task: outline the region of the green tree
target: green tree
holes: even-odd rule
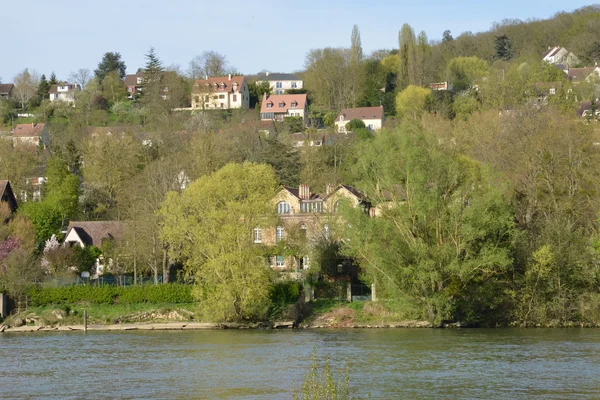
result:
[[[48,82],[50,86],[53,85],[57,85],[59,83],[55,74],[54,71],[51,74],[49,82]]]
[[[415,119],[419,118],[423,111],[425,111],[428,97],[431,96],[431,91],[432,90],[412,85],[411,85],[396,95],[396,111],[397,115],[406,118],[411,118]]]
[[[50,83],[47,81],[45,75],[42,75],[39,82],[37,90],[37,95],[40,101],[40,102],[45,99],[49,98]]]
[[[121,79],[125,78],[126,70],[126,66],[125,62],[121,58],[121,54],[117,52],[108,52],[103,55],[102,61],[101,59],[96,70],[94,71],[96,79],[102,82],[107,75],[112,71],[117,71]]]
[[[267,164],[271,166],[282,184],[295,187],[299,184],[298,178],[301,167],[300,160],[300,156],[298,152],[294,147],[275,138],[267,138],[261,141],[261,146],[259,151],[249,160],[258,163]]]
[[[502,60],[509,61],[513,56],[512,46],[510,40],[506,34],[495,37],[494,49],[494,53],[493,60]]]
[[[398,88],[402,90],[411,84],[415,84],[416,66],[416,55],[415,51],[416,43],[414,31],[410,25],[404,24],[401,29],[398,36],[399,44],[399,63]]]
[[[172,258],[183,262],[187,272],[197,283],[193,294],[201,301],[203,317],[213,320],[250,320],[264,317],[270,304],[271,273],[261,255],[261,249],[252,245],[252,231],[257,226],[270,226],[269,215],[274,212],[270,202],[276,191],[277,179],[270,166],[246,163],[242,164],[229,164],[209,176],[205,176],[194,182],[181,194],[169,193],[161,209],[163,239],[170,244]]]
[[[488,64],[483,60],[473,56],[474,57],[458,57],[451,60],[448,65],[447,70],[447,75],[455,91],[459,91],[469,89],[478,83],[484,77],[488,74],[489,70]]]
[[[102,96],[112,104],[114,104],[127,98],[127,90],[122,80],[119,75],[119,72],[115,70],[108,72],[102,81]]]

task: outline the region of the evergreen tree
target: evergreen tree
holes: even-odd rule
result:
[[[144,82],[147,83],[156,82],[160,81],[164,69],[161,62],[156,53],[154,47],[150,47],[149,52],[145,55],[146,61],[147,59],[146,65],[143,71],[144,77]]]
[[[126,66],[125,62],[121,60],[121,55],[117,52],[108,52],[104,54],[104,55],[100,63],[98,64],[98,68],[94,71],[96,78],[101,82],[106,76],[110,72],[116,70],[119,74],[122,80],[125,76],[126,72]]]
[[[39,83],[37,91],[37,95],[39,99],[40,102],[45,99],[49,98],[49,92],[51,85],[47,80],[45,76],[46,75],[42,75],[40,79],[40,83]]]
[[[443,32],[442,43],[446,43],[451,42],[454,40],[453,36],[451,35],[451,31],[449,30],[447,30]]]
[[[50,86],[58,84],[58,81],[54,72],[52,72],[50,77],[49,84]]]
[[[494,47],[495,51],[494,56],[494,60],[503,60],[507,61],[511,59],[513,55],[512,47],[511,42],[507,35],[503,34],[495,37],[495,42]]]

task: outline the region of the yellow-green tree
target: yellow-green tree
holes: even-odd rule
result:
[[[270,166],[245,162],[241,164],[228,164],[213,174],[204,176],[195,181],[182,193],[169,193],[159,212],[162,218],[162,237],[170,246],[171,257],[183,263],[188,274],[196,283],[194,294],[201,301],[203,317],[213,320],[250,320],[264,317],[270,304],[269,293],[271,285],[271,272],[261,254],[261,249],[252,245],[253,228],[270,225],[269,217],[274,211],[270,202],[275,193],[277,182],[275,174]]]
[[[398,115],[404,118],[411,118],[418,119],[424,110],[425,110],[426,100],[431,94],[431,90],[425,88],[412,85],[409,85],[406,89],[398,93],[396,99],[396,111]]]

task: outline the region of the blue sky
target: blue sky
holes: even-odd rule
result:
[[[0,59],[0,76],[3,82],[10,82],[15,75],[26,67],[49,76],[53,70],[59,79],[67,79],[70,72],[79,68],[94,69],[106,51],[120,52],[131,73],[145,64],[144,55],[152,45],[165,65],[178,64],[184,71],[192,58],[206,50],[214,50],[224,54],[238,71],[248,74],[263,70],[289,72],[302,69],[305,55],[310,48],[348,46],[353,24],[359,25],[364,53],[379,49],[396,47],[398,31],[403,23],[408,23],[417,31],[425,30],[430,39],[439,40],[444,30],[449,29],[455,37],[466,31],[478,32],[488,30],[493,22],[509,18],[527,19],[532,18],[542,19],[550,17],[560,11],[571,11],[591,3],[574,0],[569,2],[549,0],[543,2],[507,0],[494,2],[467,0],[444,1],[438,0],[418,1],[378,0],[334,0],[326,1],[306,0],[299,2],[230,0],[226,1],[184,0],[159,1],[111,0],[92,2],[77,0],[31,0],[27,2],[1,1],[0,8],[4,37]]]

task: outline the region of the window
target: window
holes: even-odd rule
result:
[[[282,90],[276,90],[275,94],[280,95],[284,93],[284,91]]]
[[[283,226],[278,226],[276,229],[276,242],[279,242],[285,239],[285,231]]]
[[[279,267],[284,267],[284,256],[276,256],[276,266]]]
[[[254,228],[253,233],[253,242],[256,243],[262,243],[262,229],[257,227],[258,228]]]
[[[342,200],[339,200],[335,202],[333,210],[335,214],[336,211],[337,213],[342,202]]]
[[[289,214],[290,212],[290,206],[288,202],[286,202],[282,201],[277,204],[277,214]]]
[[[219,94],[219,99],[225,99],[225,95],[221,94],[220,96]]]
[[[141,85],[142,83],[142,79],[141,77],[137,77],[137,81],[136,79],[138,85]]]
[[[220,108],[224,108],[224,103],[220,103]]]
[[[344,115],[340,115],[340,121],[344,121]]]
[[[284,102],[280,102],[279,105],[280,108],[282,108],[286,105],[285,104]]]
[[[232,101],[235,102],[237,101],[237,96],[235,93],[232,97]]]
[[[293,89],[297,88],[297,83],[296,82],[292,82],[291,85],[291,86]]]
[[[266,108],[270,108],[268,109],[272,108],[273,104],[269,102],[269,103],[266,104]]]
[[[373,124],[369,124],[367,127],[368,130],[373,130],[374,128]]]
[[[296,108],[297,106],[297,102],[293,101],[291,104],[291,108]]]
[[[282,89],[282,82],[276,82],[276,88],[280,89],[281,87]]]
[[[223,83],[220,84],[221,89],[225,89],[225,84]]]
[[[306,213],[311,213],[309,212],[318,213],[322,212],[322,201],[306,201],[301,203],[301,212]]]

